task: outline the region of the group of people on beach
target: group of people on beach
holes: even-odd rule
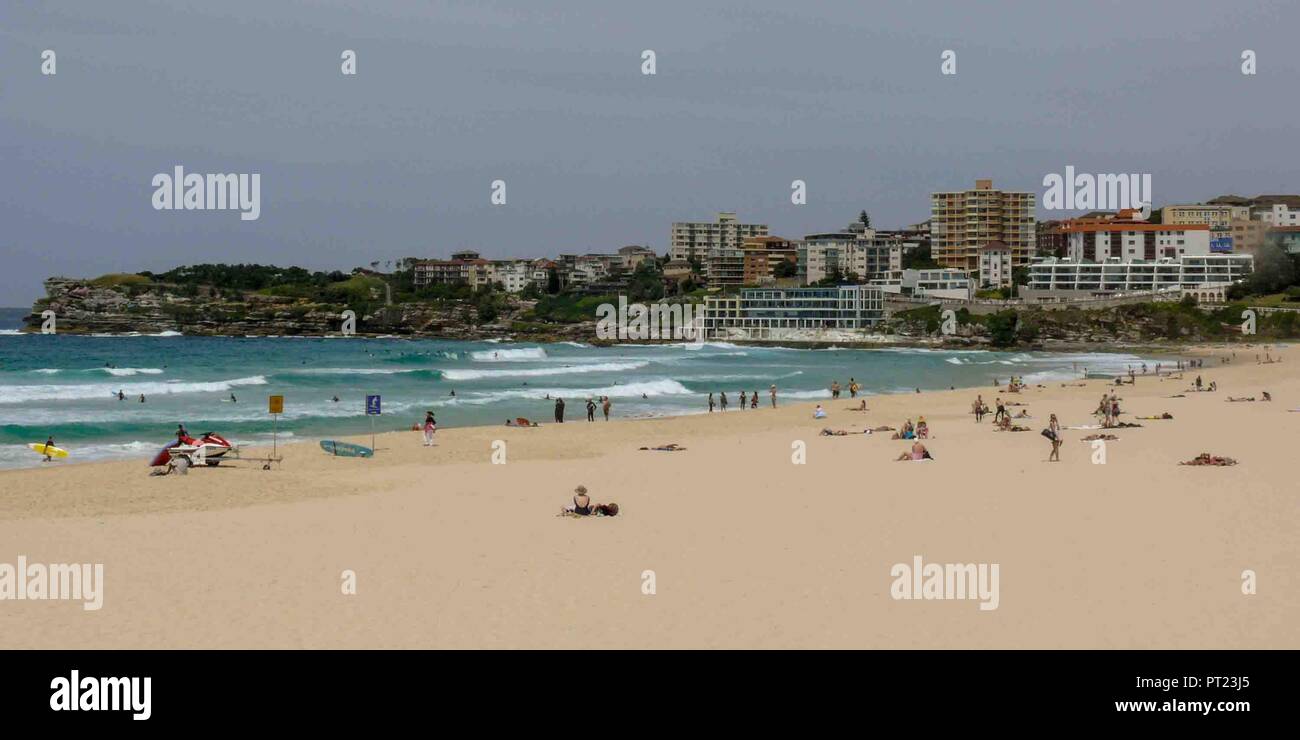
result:
[[[718,392],[716,400],[714,393],[710,392],[707,399],[709,413],[716,411],[725,412],[729,406],[729,401],[726,391]],[[751,395],[742,390],[739,395],[739,408],[743,410],[746,408],[757,409],[759,401],[759,392],[755,389]],[[774,409],[777,405],[777,388],[774,383],[769,389],[770,404]]]
[[[838,380],[832,380],[829,388],[833,399],[837,399],[841,397],[842,388]],[[856,398],[860,389],[859,385],[853,377],[850,377],[848,387],[851,398]]]

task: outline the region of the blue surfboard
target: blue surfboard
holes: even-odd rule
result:
[[[334,456],[355,457],[362,457],[367,458],[373,456],[373,450],[369,448],[359,445],[345,442],[330,440],[320,440],[320,446],[324,452]]]

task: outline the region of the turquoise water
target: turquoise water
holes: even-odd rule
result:
[[[239,443],[268,441],[273,427],[266,396],[285,395],[285,411],[278,424],[281,439],[314,439],[368,433],[371,421],[364,414],[364,395],[381,394],[384,409],[375,426],[381,431],[409,428],[432,409],[442,427],[500,423],[517,416],[550,422],[556,395],[566,399],[566,420],[584,421],[586,397],[611,396],[615,418],[679,415],[707,411],[707,393],[725,391],[735,405],[740,391],[763,393],[774,382],[784,400],[829,399],[829,382],[856,379],[868,393],[990,385],[1015,373],[1031,383],[1077,377],[1083,369],[1120,371],[1145,359],[1129,354],[1000,352],[905,349],[795,349],[711,343],[700,345],[624,345],[601,349],[571,342],[547,345],[402,339],[24,335],[0,329],[0,468],[40,464],[40,457],[24,446],[52,436],[78,460],[151,457],[182,422],[193,434],[213,430]]]

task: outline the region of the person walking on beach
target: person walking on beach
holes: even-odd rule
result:
[[[708,399],[709,412],[712,413],[715,407],[714,394],[710,392]]]
[[[752,393],[751,400],[750,409],[757,409],[758,399],[758,394],[756,388]]]
[[[740,394],[740,402],[739,406],[743,411],[746,407],[747,399],[746,392],[742,390]]]
[[[52,460],[51,450],[55,445],[53,436],[49,435],[45,444],[45,457],[43,462],[51,462]]]
[[[982,394],[977,394],[977,399],[973,405],[973,412],[977,423],[980,423],[987,410],[982,398]]]
[[[720,392],[720,411],[724,413],[727,408],[728,404],[727,396],[725,392]]]
[[[1007,417],[1007,413],[1003,402],[1001,398],[997,396],[995,404],[996,408],[995,415],[995,423],[1001,422],[1003,418]]]
[[[558,396],[555,401],[554,413],[555,423],[563,423],[564,407],[564,400]]]
[[[586,403],[587,419],[590,422],[595,422],[596,403],[590,398],[588,398]]]
[[[1048,460],[1060,462],[1059,451],[1062,443],[1061,430],[1056,414],[1051,414],[1048,430],[1050,434],[1049,438],[1051,442],[1052,449]]]
[[[852,398],[856,398],[859,386],[858,385],[852,376],[850,379],[849,387],[850,397]]]
[[[840,395],[841,388],[838,381],[832,381],[830,388],[832,395],[832,399],[838,399]]]
[[[436,421],[432,411],[426,411],[426,416],[423,424],[424,446],[428,447],[433,446],[433,441],[436,428]]]
[[[769,392],[771,403],[772,408],[777,408],[777,387],[774,383],[770,387]]]
[[[608,421],[612,405],[609,396],[602,397],[602,408],[604,416],[605,421]]]

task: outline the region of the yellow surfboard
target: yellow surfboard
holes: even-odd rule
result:
[[[61,458],[68,457],[69,453],[65,450],[54,446],[50,446],[43,443],[29,443],[29,448],[41,455],[49,455],[50,457]]]

